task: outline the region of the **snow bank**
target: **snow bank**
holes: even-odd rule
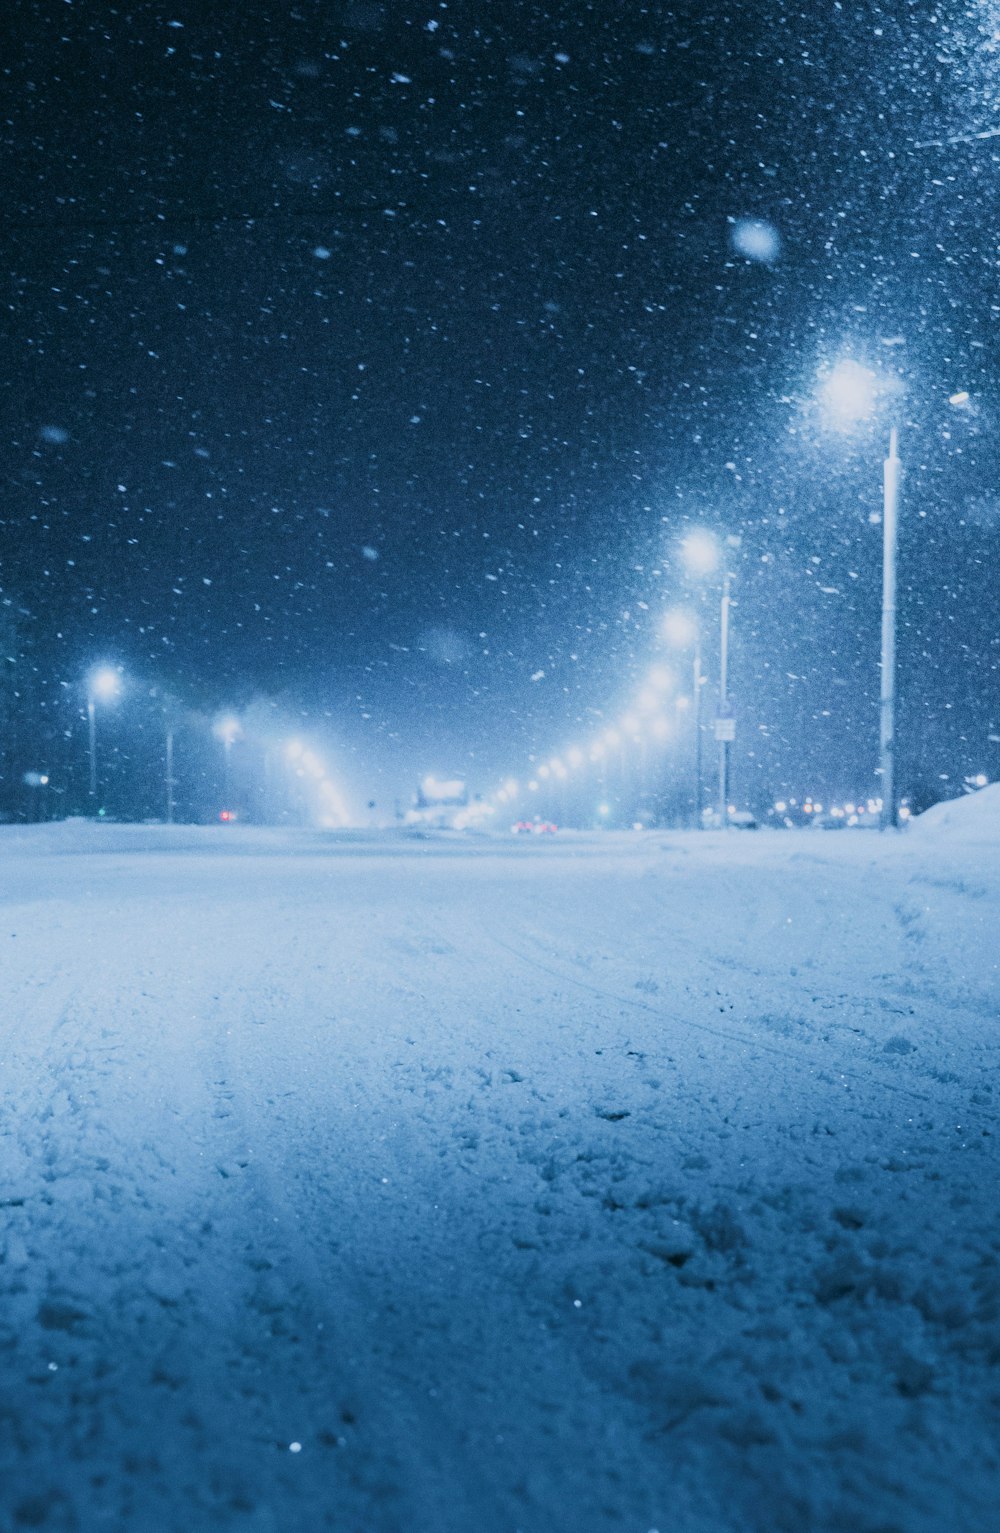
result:
[[[911,832],[942,834],[963,840],[990,841],[1000,840],[1000,783],[994,783],[976,792],[936,804],[912,821],[910,827]]]

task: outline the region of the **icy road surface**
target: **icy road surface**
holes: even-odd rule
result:
[[[987,1533],[1000,1517],[1000,1247],[996,1115],[1000,838],[940,825],[897,837],[819,833],[448,842],[242,831],[64,826],[0,830],[0,1525],[5,1530],[337,1530],[341,1533],[942,1533]]]

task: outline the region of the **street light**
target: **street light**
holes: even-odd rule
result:
[[[110,701],[121,692],[120,672],[110,666],[105,665],[92,669],[87,678],[88,753],[89,757],[89,798],[92,808],[97,796],[96,715],[97,700]]]
[[[822,373],[820,379],[820,395],[827,415],[843,428],[869,420],[875,412],[882,387],[880,378],[873,370],[850,359],[844,359]]]
[[[222,715],[214,722],[213,729],[214,736],[221,741],[224,747],[224,791],[227,807],[231,807],[230,802],[232,796],[231,783],[231,753],[234,742],[242,733],[242,726],[238,718],[232,715]]]
[[[682,539],[680,546],[681,559],[693,575],[706,576],[715,572],[725,556],[720,612],[720,663],[719,696],[715,733],[719,746],[719,782],[718,809],[721,829],[728,825],[729,747],[735,736],[735,726],[728,697],[728,661],[732,571],[719,539],[709,529],[695,528]],[[740,536],[729,535],[726,540],[727,548],[739,548]],[[699,664],[699,685],[696,689],[696,715],[699,711],[700,671]],[[698,809],[700,815],[700,759],[698,765]]]
[[[685,567],[691,574],[704,576],[714,573],[718,568],[721,558],[721,551],[719,541],[715,534],[709,529],[698,527],[689,531],[682,539],[680,545],[680,555]]]
[[[881,785],[880,829],[885,830],[898,824],[895,785],[895,725],[896,619],[898,512],[901,466],[898,454],[898,427],[893,421],[889,428],[888,452],[883,465],[883,539],[879,735],[879,773]],[[872,419],[883,396],[889,393],[895,381],[884,379],[870,369],[850,360],[843,360],[827,371],[821,378],[820,393],[828,414],[842,427]]]

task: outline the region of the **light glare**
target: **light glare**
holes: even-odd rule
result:
[[[662,635],[667,642],[679,648],[689,647],[696,642],[698,634],[698,623],[693,614],[686,609],[676,608],[667,612],[662,619],[661,628]]]
[[[692,573],[698,575],[709,575],[718,568],[720,561],[720,550],[718,538],[710,530],[703,528],[696,528],[685,535],[680,544],[681,557],[687,569]]]
[[[843,360],[835,365],[820,381],[820,395],[826,411],[838,424],[851,424],[869,419],[874,415],[879,387],[878,377],[872,370],[852,360]]]
[[[89,679],[89,691],[91,696],[107,700],[117,695],[121,689],[121,680],[118,672],[109,666],[101,666],[91,672]]]

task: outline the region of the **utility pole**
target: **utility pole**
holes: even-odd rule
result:
[[[168,824],[173,824],[175,811],[173,758],[174,732],[172,728],[168,727],[166,733],[166,774],[165,778],[166,796],[166,818]]]
[[[693,690],[694,712],[695,790],[694,809],[694,828],[699,829],[702,825],[702,779],[703,775],[702,758],[702,669],[701,632],[699,624],[695,640]]]
[[[724,572],[720,625],[720,673],[719,706],[716,730],[719,746],[719,798],[718,809],[721,829],[728,826],[729,772],[729,752],[734,733],[728,693],[728,658],[731,596],[731,574],[728,569]]]
[[[890,428],[889,451],[884,463],[883,486],[883,575],[882,598],[879,761],[882,805],[880,823],[882,831],[897,825],[895,782],[895,676],[898,509],[901,466],[898,454],[898,433],[895,425]]]

